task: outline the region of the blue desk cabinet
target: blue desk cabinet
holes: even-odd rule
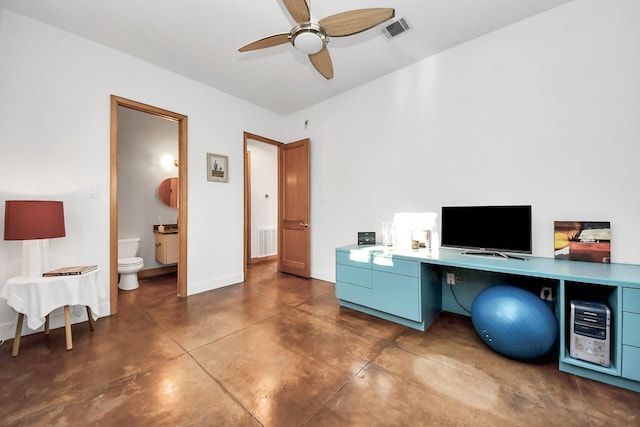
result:
[[[640,289],[626,288],[623,289],[623,306],[622,323],[623,327],[622,340],[622,377],[632,380],[640,381]]]
[[[621,379],[622,354],[620,345],[622,330],[622,322],[618,321],[621,311],[622,290],[618,285],[594,282],[567,280],[562,280],[560,288],[560,307],[559,313],[560,335],[560,370],[579,375],[585,372],[610,378]],[[609,335],[610,339],[610,366],[604,366],[571,357],[570,352],[570,302],[575,299],[577,300],[598,302],[606,304],[610,311],[611,318]]]
[[[442,249],[433,252],[423,249],[418,250],[352,245],[336,248],[336,294],[340,305],[423,331],[427,329],[443,308],[443,289],[451,292],[444,279],[449,271],[476,279],[486,276],[492,281],[501,278],[508,282],[519,278],[527,285],[551,287],[555,300],[555,309],[559,327],[559,370],[640,392],[640,265],[620,264],[603,264],[527,256],[522,259],[501,259],[463,255],[458,250]],[[570,302],[574,299],[606,303],[611,312],[611,364],[607,367],[572,358],[569,353],[570,317]],[[478,283],[455,284],[456,290],[470,303],[475,295],[468,290],[478,289]],[[446,310],[455,310],[450,306],[445,304]]]
[[[349,253],[337,252],[336,257],[336,267],[337,271],[336,278],[336,295],[338,299],[367,306],[371,305],[373,300],[372,283],[371,258],[371,254],[363,251],[352,258]]]
[[[429,287],[428,273],[422,274],[424,268],[418,260],[405,259],[376,251],[369,247],[359,247],[355,249],[336,250],[336,295],[341,305],[420,330],[425,330],[440,310],[441,299],[439,286],[433,282]]]
[[[372,266],[372,279],[374,292],[372,308],[418,322],[422,322],[422,296],[419,277],[420,263],[416,261],[403,260],[381,255],[374,255]]]

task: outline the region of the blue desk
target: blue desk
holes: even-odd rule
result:
[[[336,295],[341,305],[424,331],[442,310],[466,314],[455,309],[450,299],[454,289],[469,306],[476,294],[485,288],[501,281],[519,283],[535,292],[544,287],[552,287],[554,304],[559,326],[560,345],[559,364],[560,370],[640,392],[640,265],[587,263],[526,256],[524,260],[464,255],[457,250],[441,249],[437,251],[387,248],[380,246],[352,246],[336,248]],[[572,358],[569,354],[568,330],[571,299],[589,300],[606,303],[612,314],[611,347],[611,365],[607,367]],[[466,278],[459,284],[451,286],[446,283],[446,272]]]

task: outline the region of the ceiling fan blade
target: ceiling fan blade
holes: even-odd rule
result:
[[[289,33],[283,33],[266,37],[256,41],[250,43],[238,49],[241,52],[243,52],[267,48],[290,42]]]
[[[395,8],[369,8],[349,11],[333,15],[323,19],[318,22],[321,27],[326,31],[327,35],[334,37],[339,37],[352,35],[369,29],[395,16]]]
[[[309,55],[310,60],[316,70],[328,80],[333,78],[333,67],[331,57],[327,48],[325,46],[322,50],[315,54]]]
[[[306,0],[282,0],[285,6],[293,18],[296,22],[309,21],[310,19],[310,11]]]

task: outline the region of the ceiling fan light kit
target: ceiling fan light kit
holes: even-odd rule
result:
[[[394,8],[374,8],[354,10],[333,15],[322,19],[317,23],[311,21],[309,6],[306,0],[281,0],[289,13],[298,23],[287,33],[281,33],[266,37],[250,43],[238,49],[240,52],[244,52],[271,47],[290,42],[296,50],[308,55],[311,62],[317,71],[327,79],[333,78],[333,67],[331,57],[326,47],[330,37],[343,37],[359,33],[374,27],[396,16]]]
[[[296,49],[305,54],[310,55],[320,52],[324,48],[328,41],[326,34],[322,28],[317,24],[309,22],[304,22],[295,26],[291,31],[291,42]]]

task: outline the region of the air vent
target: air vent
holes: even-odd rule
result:
[[[408,22],[405,18],[402,18],[381,29],[383,33],[388,39],[394,38],[407,31],[411,28]]]

